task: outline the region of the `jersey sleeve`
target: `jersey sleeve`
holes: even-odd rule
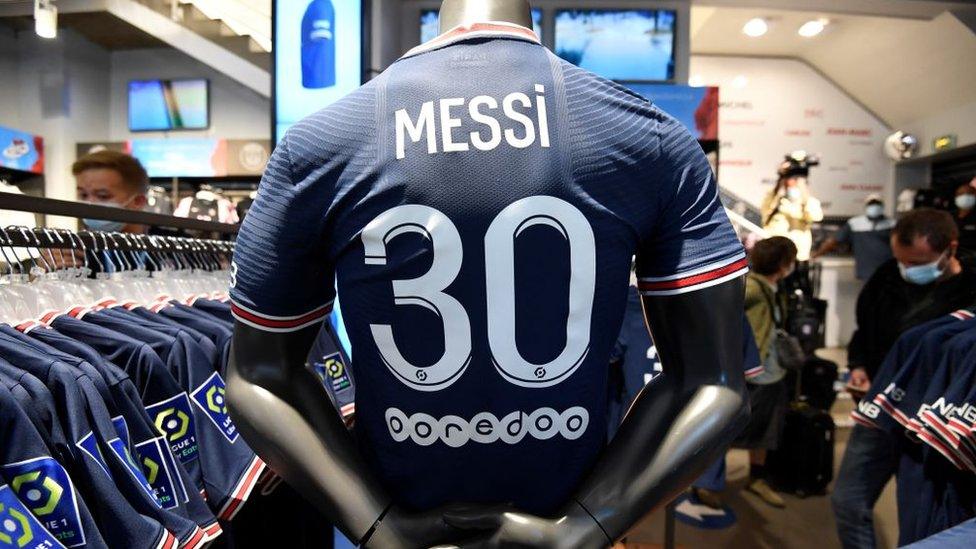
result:
[[[334,272],[328,259],[324,227],[328,205],[318,177],[310,174],[301,179],[293,176],[289,133],[276,149],[264,174],[257,197],[240,231],[232,267],[232,312],[238,321],[262,330],[276,332],[296,331],[319,323],[329,314],[334,294]]]
[[[662,127],[658,154],[650,160],[649,172],[662,197],[656,221],[647,235],[642,235],[637,261],[637,271],[641,293],[646,296],[664,296],[690,292],[720,284],[745,274],[749,268],[746,255],[720,201],[714,174],[700,146],[687,130],[671,118]]]

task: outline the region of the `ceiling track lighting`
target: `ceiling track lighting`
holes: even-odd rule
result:
[[[810,38],[820,35],[829,23],[829,20],[824,18],[820,18],[805,22],[798,30],[798,33],[801,37]]]
[[[750,37],[755,38],[761,37],[767,33],[769,29],[768,21],[763,18],[754,18],[745,23],[742,29],[743,33]]]
[[[35,32],[40,38],[53,39],[57,37],[57,29],[58,11],[53,0],[35,0],[34,7]]]

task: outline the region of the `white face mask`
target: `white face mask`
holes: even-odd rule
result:
[[[879,204],[870,204],[865,208],[865,212],[868,218],[873,219],[881,218],[884,214],[884,209],[883,205]]]
[[[786,193],[787,198],[793,201],[799,201],[802,197],[802,192],[800,188],[796,187],[787,188]]]
[[[966,193],[968,194],[962,194],[955,197],[955,203],[957,207],[961,210],[969,210],[973,209],[976,204],[976,194]]]

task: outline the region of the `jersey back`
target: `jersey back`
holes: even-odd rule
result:
[[[528,511],[548,514],[563,504],[604,447],[608,359],[624,315],[632,257],[637,254],[641,290],[646,294],[667,295],[700,289],[743,275],[746,268],[744,253],[721,206],[710,166],[696,141],[679,124],[636,94],[562,61],[539,44],[530,29],[487,22],[459,28],[411,52],[363,88],[295,126],[279,145],[240,236],[234,267],[233,311],[240,322],[279,333],[321,322],[338,288],[357,373],[356,430],[365,454],[401,504],[420,510],[451,501],[515,504]]]

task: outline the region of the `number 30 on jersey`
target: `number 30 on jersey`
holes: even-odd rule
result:
[[[549,387],[568,379],[584,361],[589,349],[596,274],[595,239],[591,226],[583,214],[571,204],[556,197],[534,196],[513,203],[500,212],[490,225],[484,237],[485,263],[493,266],[485,272],[489,343],[495,368],[508,382],[525,387]],[[449,386],[462,376],[471,362],[472,338],[468,313],[459,301],[444,291],[458,277],[463,261],[463,246],[457,227],[445,214],[431,207],[419,205],[403,205],[386,211],[366,226],[362,233],[366,265],[386,265],[387,244],[398,236],[410,233],[420,234],[429,241],[434,253],[431,269],[419,278],[392,281],[395,305],[419,305],[435,313],[441,320],[444,331],[445,351],[439,360],[431,366],[419,367],[408,362],[398,349],[393,336],[393,327],[387,324],[371,324],[370,329],[383,360],[392,373],[406,385],[420,391],[439,391]],[[555,359],[545,364],[533,364],[524,359],[517,347],[515,329],[515,240],[528,228],[540,225],[552,227],[567,241],[570,251],[569,311],[566,328],[566,345]]]

